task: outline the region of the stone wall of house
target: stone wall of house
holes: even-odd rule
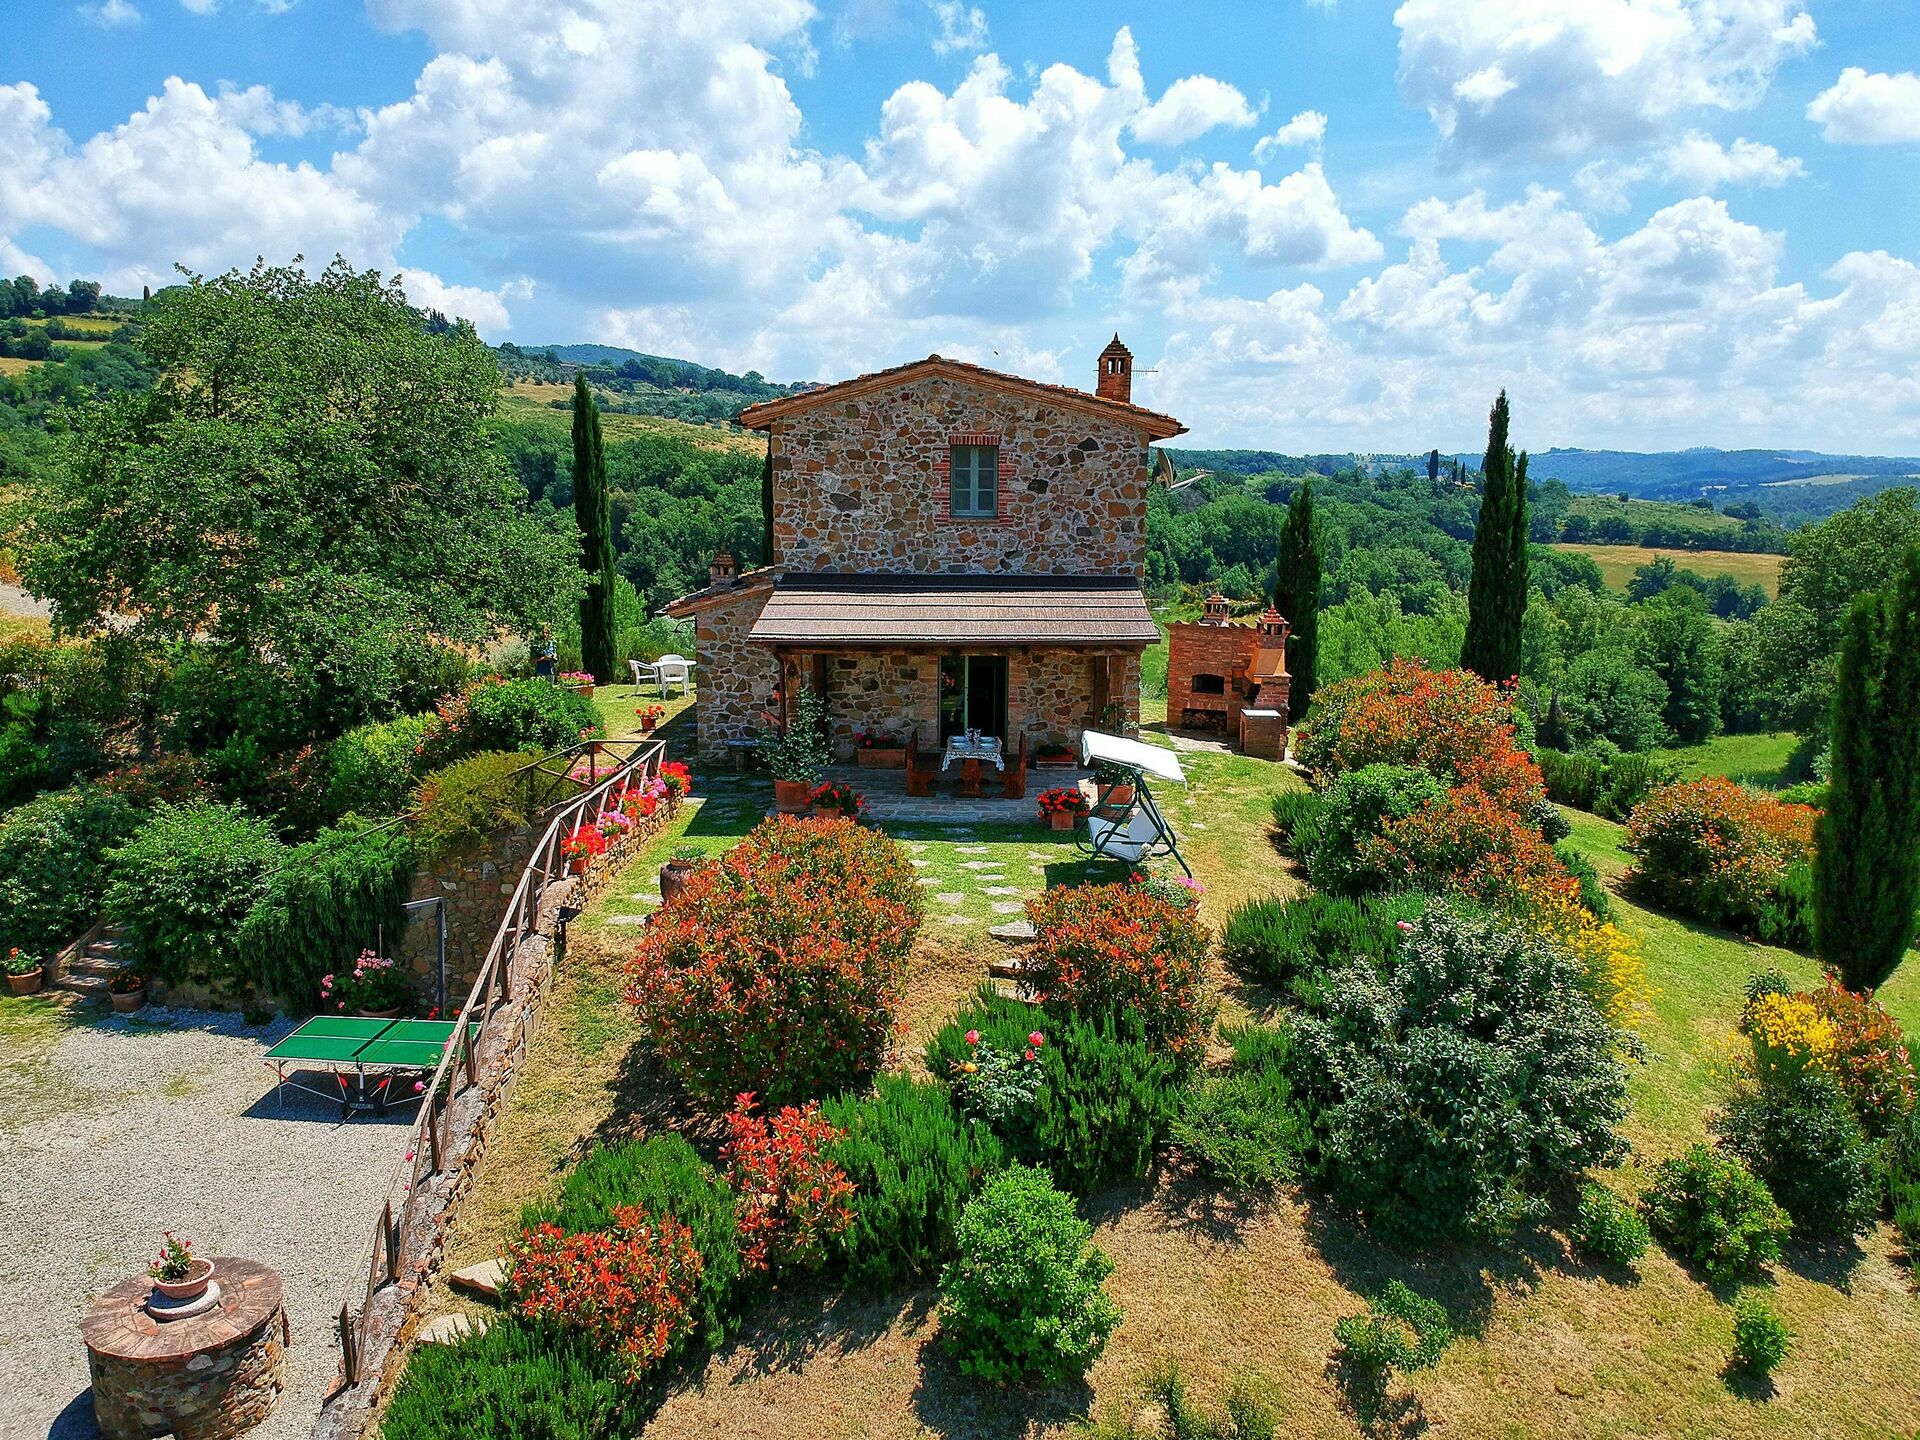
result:
[[[728,740],[750,738],[779,681],[779,663],[769,649],[748,644],[747,638],[771,591],[765,586],[749,587],[737,595],[714,600],[696,614],[696,665],[698,733],[700,751],[710,755],[720,752]]]
[[[795,569],[931,573],[973,572],[1144,575],[1147,437],[1123,419],[936,376],[917,379],[824,405],[775,423],[772,434],[776,554],[781,565]],[[949,514],[948,447],[955,443],[992,443],[1000,446],[999,515],[991,519],[954,518]]]
[[[851,757],[859,730],[889,733],[904,742],[908,736],[917,734],[923,747],[934,744],[938,734],[937,688],[939,659],[937,651],[900,648],[870,651],[840,651],[827,653],[827,701],[835,750],[844,758]],[[810,674],[810,657],[802,657],[800,674]]]

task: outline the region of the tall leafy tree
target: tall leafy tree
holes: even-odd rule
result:
[[[584,371],[575,376],[572,431],[573,453],[573,498],[581,550],[581,568],[586,579],[579,606],[583,667],[601,683],[612,683],[616,677],[614,594],[615,562],[611,513],[600,414]]]
[[[1527,598],[1526,456],[1516,457],[1508,442],[1510,415],[1508,399],[1503,389],[1490,412],[1489,442],[1483,465],[1483,495],[1474,540],[1468,596],[1469,614],[1461,664],[1492,683],[1503,683],[1518,673],[1521,655],[1521,633]]]
[[[1914,938],[1920,894],[1920,726],[1914,719],[1920,712],[1920,549],[1910,550],[1887,589],[1860,597],[1851,610],[1841,648],[1831,727],[1831,769],[1827,807],[1818,825],[1814,878],[1814,935],[1820,957],[1850,990],[1874,990],[1894,972]]]
[[[246,687],[251,707],[223,707],[223,721],[239,730],[266,703],[294,710],[297,725],[317,731],[389,712],[408,677],[424,675],[433,643],[483,644],[505,630],[552,617],[574,594],[566,534],[525,510],[488,432],[499,391],[499,367],[469,325],[428,335],[397,282],[337,261],[316,277],[296,265],[192,278],[153,301],[136,346],[158,375],[150,391],[115,396],[78,413],[61,462],[38,475],[26,516],[22,566],[31,589],[50,600],[61,632],[110,636],[139,649],[191,648],[197,664]]]
[[[1274,606],[1292,625],[1288,646],[1288,668],[1291,679],[1289,698],[1290,719],[1304,715],[1318,683],[1318,619],[1323,580],[1323,542],[1314,514],[1311,481],[1303,481],[1292,497],[1279,538]]]

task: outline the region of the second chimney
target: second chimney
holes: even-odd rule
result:
[[[1131,353],[1120,341],[1116,333],[1110,343],[1099,355],[1096,394],[1100,397],[1131,404]]]
[[[710,563],[709,579],[711,588],[729,588],[735,581],[737,573],[736,561],[729,549],[722,548],[713,557]]]

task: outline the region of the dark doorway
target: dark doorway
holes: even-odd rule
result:
[[[1007,657],[996,655],[948,655],[941,658],[939,674],[940,739],[941,743],[971,728],[1004,741],[1006,733],[1007,683]]]

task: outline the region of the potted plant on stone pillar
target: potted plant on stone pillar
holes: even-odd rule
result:
[[[786,728],[764,733],[763,761],[774,780],[776,810],[783,815],[804,815],[811,809],[813,789],[820,783],[831,758],[825,703],[811,688],[798,688]]]
[[[211,1280],[214,1268],[212,1262],[192,1255],[192,1242],[178,1240],[171,1231],[165,1231],[160,1254],[148,1265],[155,1292],[177,1303],[190,1301],[205,1293]]]

